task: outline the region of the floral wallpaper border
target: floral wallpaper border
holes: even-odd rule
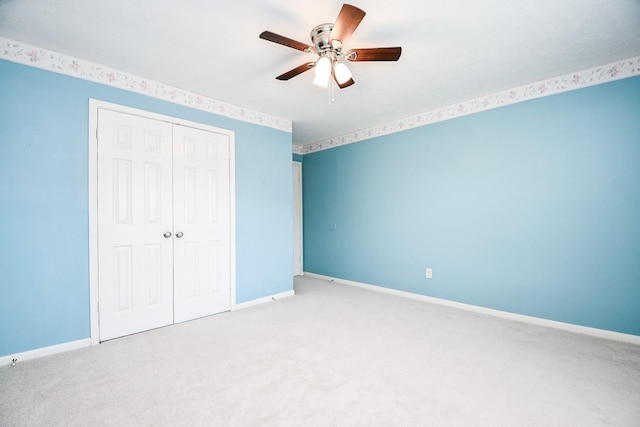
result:
[[[640,56],[636,57],[530,84],[507,90],[494,94],[473,99],[465,102],[426,112],[394,121],[302,146],[304,155],[372,138],[459,117],[470,114],[516,103],[586,87],[621,79],[640,75]]]
[[[118,88],[146,95],[166,101],[191,107],[223,116],[288,132],[292,132],[292,121],[275,117],[226,103],[148,79],[82,60],[67,56],[19,42],[0,37],[0,58],[27,65]]]
[[[503,106],[634,76],[640,75],[640,56],[632,58],[503,91],[439,109],[433,110],[368,128],[305,145],[293,145],[292,150],[294,154],[308,154],[364,140]],[[240,107],[127,73],[15,41],[0,37],[0,57],[7,60],[134,92],[239,120],[269,127],[292,133],[292,121],[279,118]]]

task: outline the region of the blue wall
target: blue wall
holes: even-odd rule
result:
[[[78,79],[5,61],[0,59],[0,227],[2,231],[0,244],[0,356],[90,337],[89,295],[88,164],[88,139],[89,97],[232,130],[236,136],[236,221],[237,303],[292,290],[292,238],[291,133],[239,121]]]
[[[521,314],[631,334],[640,335],[640,76],[471,115],[304,156],[304,259],[305,271]],[[433,267],[433,280],[425,279],[425,267]]]

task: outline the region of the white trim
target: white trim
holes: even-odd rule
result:
[[[294,144],[292,148],[293,155],[294,154],[298,154],[303,155],[304,153],[304,146],[302,145],[298,145]]]
[[[235,204],[236,200],[235,157],[235,132],[200,123],[137,109],[94,99],[89,99],[89,224],[90,302],[90,339],[91,345],[99,344],[98,281],[98,259],[97,216],[98,212],[97,199],[97,181],[98,175],[97,160],[97,141],[98,109],[105,109],[167,122],[179,125],[225,134],[229,136],[230,210],[230,278],[231,282],[230,303],[231,310],[235,305],[236,297],[236,243]]]
[[[230,205],[229,220],[229,224],[231,232],[230,237],[230,287],[230,310],[232,310],[236,303],[237,294],[236,269],[236,180],[235,133],[234,131],[230,136],[229,159],[229,192],[230,196],[229,201]]]
[[[302,173],[303,163],[294,160],[292,170],[298,169],[296,174],[295,172],[293,178],[298,178],[299,185],[297,185],[297,192],[294,185],[293,203],[294,202],[294,250],[293,273],[294,276],[298,276],[303,275],[304,265],[304,254],[303,217],[303,204]],[[299,253],[297,253],[296,248],[299,244]],[[295,257],[298,257],[298,262],[296,261]]]
[[[288,297],[294,296],[295,294],[293,290],[289,290],[291,291],[287,291],[269,296],[264,297],[252,300],[238,304],[236,304],[232,307],[231,311],[235,311],[247,308],[266,303],[282,299]]]
[[[488,315],[496,317],[560,330],[587,335],[600,338],[624,342],[637,345],[640,345],[640,336],[611,331],[545,319],[477,306],[423,295],[397,290],[376,285],[367,284],[313,273],[305,272],[304,275],[308,277],[345,285],[357,287],[369,290],[421,301]]]
[[[91,345],[90,338],[60,344],[36,349],[20,353],[0,357],[0,366],[12,365],[14,359],[16,359],[16,363],[47,356],[87,347]]]
[[[152,97],[176,104],[183,105],[196,109],[250,123],[269,127],[292,133],[292,121],[279,118],[227,103],[125,72],[16,41],[0,37],[0,44],[5,48],[0,50],[0,58],[25,65],[50,71]]]
[[[97,109],[103,104],[99,101],[93,99],[89,99],[89,128],[88,167],[89,231],[89,268],[90,302],[90,339],[91,345],[99,344],[99,306],[98,297],[99,293],[98,284],[98,235],[97,231],[98,227],[97,219],[98,207],[97,197],[98,181],[97,131],[98,125],[98,118]]]
[[[304,155],[384,135],[390,134],[447,120],[516,103],[557,94],[577,89],[640,75],[640,56],[631,58],[541,81],[533,83],[437,109],[353,132],[319,141],[303,146]]]

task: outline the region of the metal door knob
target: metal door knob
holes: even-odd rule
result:
[[[162,235],[166,238],[170,238],[172,234],[172,233],[168,231],[166,232]]]
[[[177,232],[176,235],[177,238],[179,238],[183,237],[184,234],[181,232]]]

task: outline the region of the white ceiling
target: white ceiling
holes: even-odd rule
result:
[[[293,143],[303,145],[522,85],[640,55],[640,0],[524,0],[354,0],[350,2],[368,13],[344,48],[402,46],[403,52],[399,61],[349,63],[356,84],[346,89],[322,89],[312,84],[313,72],[307,72],[283,83],[274,77],[315,57],[259,38],[264,29],[311,45],[309,31],[316,25],[335,20],[343,1],[271,0],[107,0],[0,0],[0,36],[138,75],[225,102],[293,121]]]

